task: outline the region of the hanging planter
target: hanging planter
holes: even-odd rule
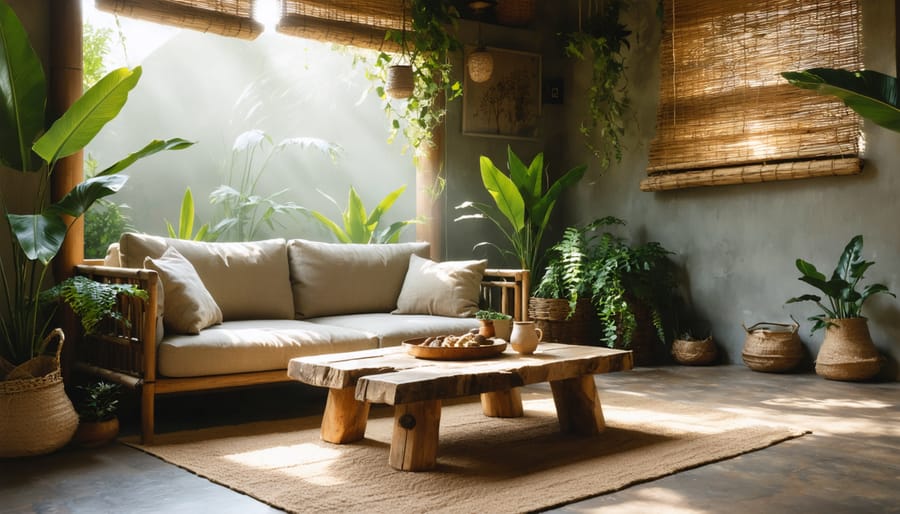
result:
[[[388,68],[385,92],[391,97],[397,99],[407,99],[412,96],[414,89],[414,77],[411,65],[393,65]]]
[[[529,25],[533,20],[535,16],[536,6],[535,0],[498,0],[495,11],[498,22],[503,25],[518,27]]]

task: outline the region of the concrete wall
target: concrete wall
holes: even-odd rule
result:
[[[900,240],[895,223],[900,216],[897,152],[900,147],[900,135],[866,122],[864,128],[866,141],[865,168],[860,177],[824,178],[751,185],[713,187],[657,193],[640,192],[638,184],[645,176],[649,144],[654,134],[659,77],[658,50],[660,27],[654,0],[637,0],[631,6],[629,25],[641,37],[628,59],[628,90],[632,100],[634,118],[628,127],[627,150],[623,161],[603,175],[592,169],[578,190],[568,197],[573,209],[567,213],[566,223],[580,223],[605,215],[615,215],[629,221],[628,230],[635,241],[656,240],[674,252],[686,275],[685,287],[697,317],[707,322],[729,362],[740,362],[745,333],[740,325],[766,321],[789,321],[790,314],[802,322],[800,336],[813,357],[818,350],[824,333],[810,334],[811,324],[805,319],[816,312],[806,304],[783,305],[787,298],[814,291],[799,281],[794,259],[803,258],[830,272],[844,246],[856,233],[865,235],[864,258],[877,261],[867,274],[868,282],[882,282],[895,292],[900,292]],[[896,75],[894,1],[862,0],[865,67]],[[878,348],[890,358],[884,376],[896,377],[900,346],[900,302],[882,294],[867,303],[863,312],[870,320],[870,330]],[[572,137],[565,152],[569,165],[589,159],[578,138]],[[577,94],[566,104],[567,126],[572,134],[579,111]],[[582,91],[589,69],[575,66],[571,78]]]

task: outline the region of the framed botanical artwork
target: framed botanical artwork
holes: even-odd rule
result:
[[[532,139],[537,137],[541,110],[541,58],[539,54],[493,48],[489,47],[485,49],[493,55],[493,71],[489,80],[479,83],[472,81],[467,72],[464,81],[462,128],[463,134],[488,137]],[[467,47],[465,55],[474,50],[474,47]]]

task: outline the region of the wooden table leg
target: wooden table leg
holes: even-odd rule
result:
[[[485,416],[507,418],[520,417],[524,416],[520,388],[513,388],[508,390],[491,392],[481,394],[481,401],[483,412]]]
[[[550,382],[560,426],[562,432],[586,435],[597,435],[605,429],[605,422],[593,375],[585,375],[585,376]]]
[[[441,413],[441,403],[439,399],[405,404],[399,404],[395,406],[394,422],[389,461],[390,466],[396,469],[406,471],[416,471],[432,469],[436,466],[436,461],[439,433],[439,425]]]
[[[324,441],[338,444],[347,443],[359,440],[364,438],[370,406],[369,402],[360,402],[355,399],[355,387],[340,389],[329,389],[321,430],[321,437]]]

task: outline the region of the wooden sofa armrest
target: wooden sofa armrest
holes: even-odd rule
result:
[[[523,269],[486,269],[482,283],[482,295],[487,303],[503,313],[511,315],[515,321],[528,321],[527,307],[530,294],[530,271]],[[497,289],[500,294],[499,299],[493,295]]]
[[[156,349],[158,294],[158,276],[155,270],[123,268],[95,265],[76,265],[75,273],[99,282],[134,284],[148,293],[148,299],[119,297],[116,308],[127,322],[107,320],[91,335],[85,335],[76,349],[76,367],[106,379],[134,387],[144,382],[154,382],[156,373]]]

